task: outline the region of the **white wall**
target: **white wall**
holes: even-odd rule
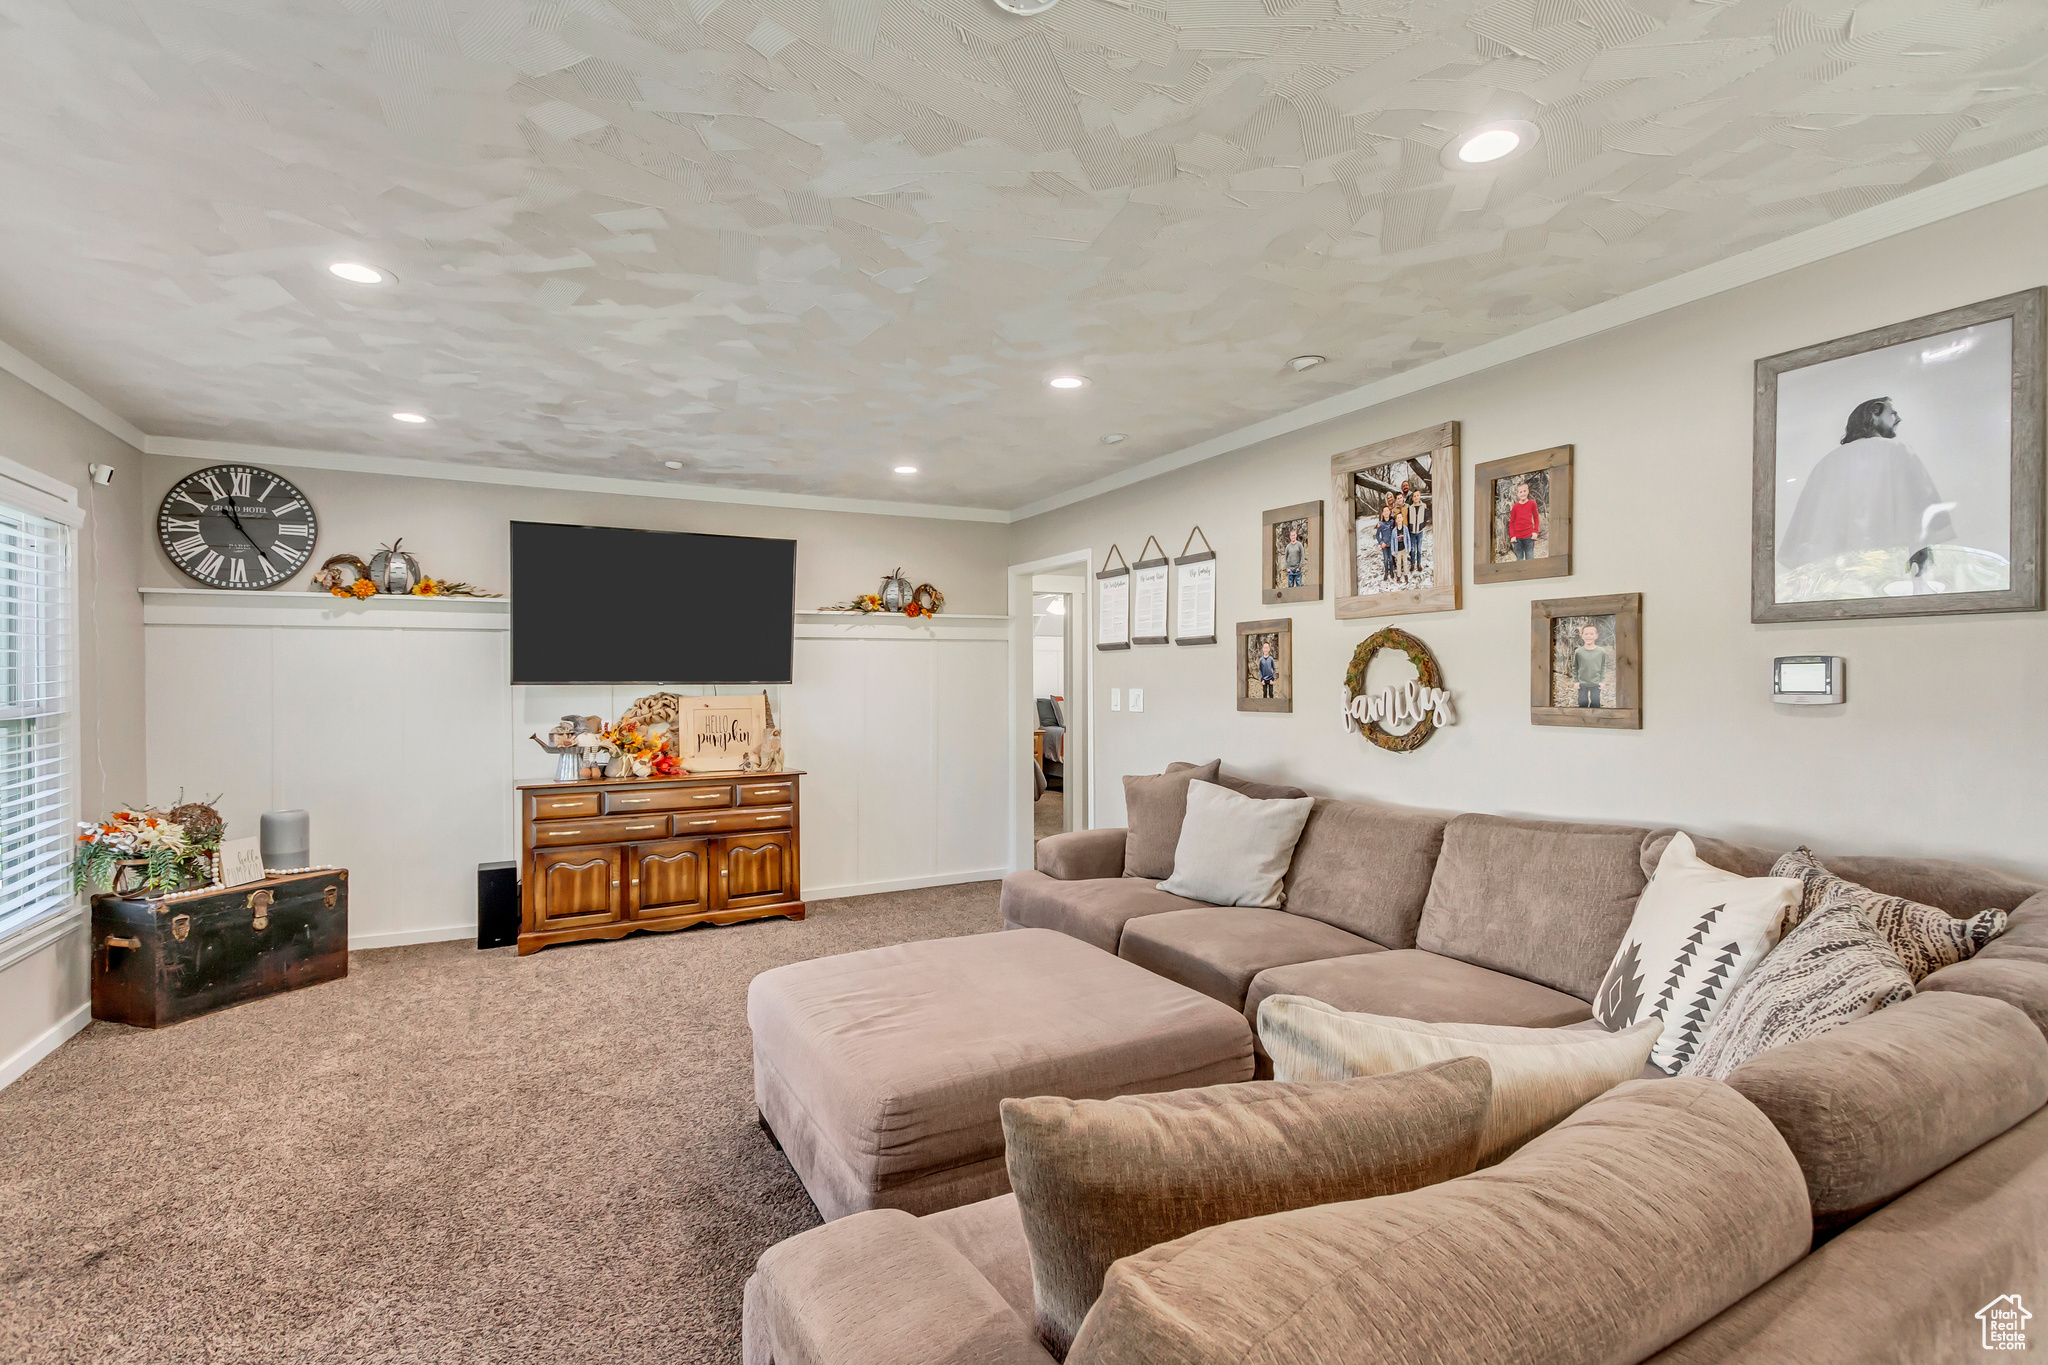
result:
[[[79,795],[81,811],[91,813],[141,798],[143,787],[142,627],[135,586],[138,581],[145,492],[138,474],[145,458],[128,445],[10,374],[0,372],[0,455],[76,486],[88,520],[77,534],[81,612],[79,635],[80,720]],[[0,969],[0,1085],[4,1085],[89,1021],[87,935],[82,924]],[[114,465],[118,474],[111,487],[92,486],[86,468],[94,462]]]
[[[1711,833],[1848,851],[1917,853],[1969,859],[2048,879],[2040,822],[2048,806],[2047,614],[1764,626],[1749,623],[1752,373],[1756,358],[2048,282],[2048,193],[2034,193],[1305,431],[1028,520],[1013,527],[1012,561],[1156,536],[1173,545],[1199,522],[1219,552],[1219,636],[1228,643],[1234,621],[1291,616],[1297,700],[1291,716],[1236,712],[1229,643],[1097,653],[1094,692],[1103,826],[1122,821],[1119,775],[1220,755],[1231,769],[1336,793],[1471,810],[1686,824]],[[1474,463],[1565,444],[1576,446],[1574,576],[1525,584],[1471,584],[1461,612],[1336,622],[1331,603],[1262,606],[1254,566],[1261,509],[1330,496],[1330,455],[1452,418],[1462,423],[1465,506]],[[1644,594],[1644,730],[1619,732],[1533,727],[1528,718],[1529,602],[1618,591]],[[1338,713],[1341,677],[1355,646],[1384,623],[1406,627],[1434,649],[1458,704],[1460,721],[1413,754],[1388,754],[1343,731]],[[1851,660],[1847,707],[1777,708],[1767,699],[1770,658],[1789,653],[1840,653]],[[1111,687],[1146,689],[1144,713],[1106,710]]]

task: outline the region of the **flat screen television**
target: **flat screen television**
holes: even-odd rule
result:
[[[516,685],[615,684],[759,684],[792,682],[795,542],[791,540],[512,521],[511,526],[511,682]]]

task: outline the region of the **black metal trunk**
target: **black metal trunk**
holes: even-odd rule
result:
[[[92,917],[92,1013],[95,1018],[145,1027],[160,1027],[241,1002],[347,975],[347,872],[338,869],[275,877],[225,890],[167,900],[113,895],[95,896]]]

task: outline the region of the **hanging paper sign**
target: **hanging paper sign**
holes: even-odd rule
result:
[[[1132,566],[1131,639],[1132,644],[1167,644],[1170,640],[1167,631],[1169,576],[1169,561],[1155,539],[1148,537],[1145,547],[1159,549],[1157,558],[1141,559]]]
[[[1120,567],[1114,570],[1108,568],[1109,558],[1105,557],[1104,568],[1096,574],[1098,587],[1096,648],[1101,651],[1131,648],[1130,617],[1130,569],[1116,546],[1112,545],[1109,554],[1115,557]]]
[[[1198,526],[1191,531],[1181,556],[1174,559],[1177,616],[1176,645],[1217,644],[1215,620],[1215,584],[1216,556]],[[1197,535],[1203,538],[1205,551],[1189,554],[1188,550]]]

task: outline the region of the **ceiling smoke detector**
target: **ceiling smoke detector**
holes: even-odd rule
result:
[[[1499,120],[1476,126],[1455,137],[1443,148],[1440,158],[1443,165],[1454,170],[1471,170],[1494,165],[1534,145],[1540,138],[1540,128],[1526,120]]]
[[[1320,365],[1326,363],[1326,357],[1319,355],[1302,355],[1291,358],[1287,363],[1294,372],[1302,372]]]
[[[994,4],[1000,9],[1011,14],[1026,17],[1030,17],[1042,14],[1050,10],[1058,0],[993,0]]]
[[[683,462],[674,460],[665,460],[663,463],[664,467],[671,470],[680,470],[684,468]]]

